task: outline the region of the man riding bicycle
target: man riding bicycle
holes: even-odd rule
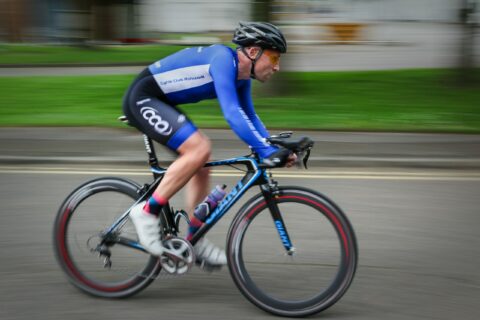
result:
[[[130,86],[124,98],[123,109],[130,123],[152,139],[176,152],[179,156],[169,167],[162,181],[149,199],[137,205],[131,210],[130,217],[137,231],[140,243],[152,254],[158,256],[165,252],[160,237],[159,214],[163,207],[174,194],[187,184],[187,208],[190,218],[190,223],[187,239],[191,237],[202,224],[193,214],[195,206],[206,197],[209,190],[209,169],[204,167],[211,154],[211,143],[207,138],[176,105],[217,98],[225,118],[234,132],[260,156],[267,163],[290,166],[295,162],[296,156],[288,151],[269,144],[266,139],[270,135],[254,110],[251,94],[251,78],[265,83],[279,69],[280,55],[287,52],[287,43],[281,31],[273,24],[261,22],[241,23],[236,30],[232,41],[239,46],[235,50],[223,45],[188,48],[157,61],[142,71]],[[220,266],[226,264],[226,256],[224,251],[205,239],[201,239],[194,247],[196,258],[212,266]]]

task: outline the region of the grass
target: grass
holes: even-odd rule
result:
[[[284,73],[283,82],[277,83],[284,93],[280,96],[261,94],[271,88],[257,83],[254,88],[254,99],[257,112],[268,128],[291,129],[441,132],[480,133],[480,88],[455,86],[450,80],[453,74],[447,70],[407,70],[397,71]],[[29,77],[0,77],[0,94],[2,101],[0,108],[0,126],[125,126],[115,120],[121,113],[122,95],[135,76],[131,75],[107,76]],[[199,127],[224,128],[228,126],[215,99],[196,104],[181,106]]]

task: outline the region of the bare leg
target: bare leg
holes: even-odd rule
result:
[[[172,163],[165,174],[164,178],[153,193],[164,199],[169,199],[189,181],[193,177],[194,177],[188,188],[187,204],[191,216],[194,206],[208,193],[209,173],[209,169],[202,169],[210,157],[211,149],[211,144],[208,138],[198,131],[197,131],[182,144],[177,150],[180,154],[180,157]],[[203,238],[194,246],[195,255],[199,261],[208,265],[216,267],[220,267],[226,264],[227,260],[225,252],[204,238]],[[161,255],[165,250],[159,240],[153,241],[151,233],[142,243],[143,245],[148,244],[147,250],[156,255]],[[158,225],[157,218],[152,218],[156,221],[150,221],[144,223],[149,229],[155,231],[158,238],[159,229],[152,229],[151,225]],[[137,216],[150,219],[152,215],[143,215],[141,213]],[[140,236],[141,233],[137,227],[137,232]],[[138,219],[136,226],[140,224]]]
[[[197,205],[207,196],[210,190],[209,185],[210,172],[210,168],[202,168],[194,175],[188,183],[186,187],[187,187],[187,211],[191,220],[195,207]]]
[[[155,198],[168,200],[171,197],[180,189],[199,171],[209,159],[211,151],[211,144],[208,138],[201,133],[197,131],[184,142],[177,150],[180,154],[179,158],[172,163],[158,187],[154,192]],[[162,255],[165,250],[159,238],[160,231],[159,220],[157,216],[150,214],[145,214],[143,204],[133,208],[130,214],[132,221],[135,226],[141,244],[151,253],[158,256]],[[203,246],[198,248],[196,254],[202,260],[210,259],[213,264],[226,264],[226,258],[224,252],[216,248],[212,245],[204,241]],[[192,202],[203,195],[205,190],[202,191],[202,184],[208,183],[208,171],[204,171],[207,173],[199,173],[194,181],[194,194],[189,202]],[[147,205],[151,205],[148,201]]]
[[[166,173],[162,181],[154,192],[159,196],[166,199],[170,198],[184,186],[204,165],[209,159],[211,151],[211,144],[208,138],[200,132],[198,130],[182,144],[177,150],[180,154],[180,157],[171,164]],[[192,202],[198,198],[202,201],[200,193],[193,198],[192,196]],[[208,174],[207,176],[206,182],[208,186]],[[202,181],[206,178],[198,178]],[[201,189],[198,186],[196,190]]]

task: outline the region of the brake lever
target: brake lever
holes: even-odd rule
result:
[[[296,164],[297,168],[302,169],[308,169],[307,164],[308,160],[310,156],[310,149],[307,149],[307,150],[296,153],[297,155],[297,159]]]
[[[307,149],[305,157],[303,159],[303,164],[306,170],[307,168],[308,170],[307,164],[310,154],[310,149]]]
[[[301,152],[298,152],[297,154],[296,152],[297,158],[297,159],[295,163],[297,168],[301,169],[303,168],[302,165],[302,161],[301,159],[303,158],[303,154],[305,153]]]

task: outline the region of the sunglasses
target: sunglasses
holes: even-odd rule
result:
[[[279,64],[280,60],[280,54],[272,53],[267,52],[265,52],[265,53],[269,59],[269,60],[272,65],[276,65]]]

